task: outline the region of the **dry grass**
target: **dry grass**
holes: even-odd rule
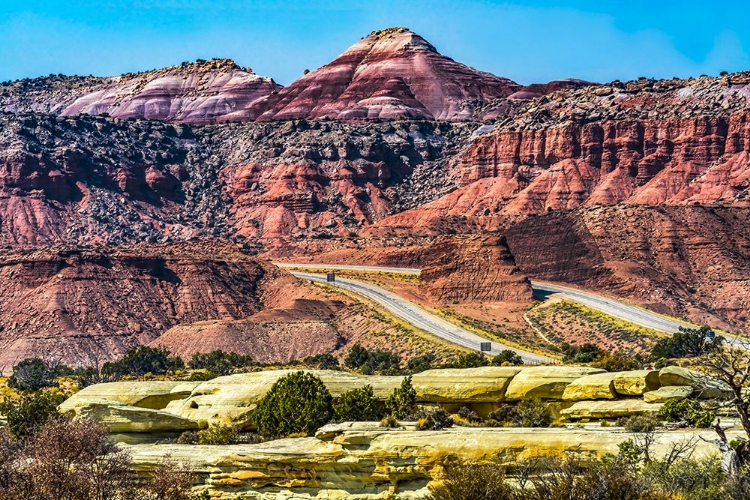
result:
[[[559,343],[581,344],[587,342],[593,343],[609,351],[614,351],[619,349],[635,352],[647,352],[654,343],[666,334],[657,331],[627,322],[581,305],[565,301],[561,301],[533,308],[525,315],[535,328],[552,342]]]

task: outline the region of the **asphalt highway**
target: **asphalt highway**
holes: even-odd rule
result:
[[[324,275],[300,272],[291,272],[298,278],[324,283],[357,293],[376,302],[398,317],[422,330],[455,344],[479,351],[481,342],[491,342],[491,349],[490,354],[495,355],[506,349],[517,353],[525,362],[533,364],[555,362],[552,358],[518,349],[480,336],[468,330],[453,324],[409,301],[374,284],[338,277],[332,282],[327,282]],[[323,268],[329,269],[329,266],[317,266],[318,269]],[[362,270],[372,270],[371,267]],[[291,267],[300,267],[296,265]]]
[[[653,312],[618,301],[601,295],[547,282],[532,281],[532,287],[536,296],[542,298],[554,294],[562,298],[573,301],[623,320],[649,328],[669,333],[678,332],[680,327],[694,327],[694,325],[665,317]]]

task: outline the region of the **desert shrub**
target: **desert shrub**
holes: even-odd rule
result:
[[[675,364],[676,363],[666,358],[661,358],[657,359],[654,364],[654,368],[656,369],[660,369],[664,368],[668,366],[674,366]]]
[[[182,380],[191,381],[208,381],[216,378],[216,374],[212,372],[208,371],[192,371],[188,377]]]
[[[347,421],[379,421],[382,417],[384,413],[383,404],[374,397],[373,389],[371,385],[364,386],[366,387],[353,389],[342,394],[333,407],[335,420],[340,422]]]
[[[187,464],[180,464],[173,460],[170,456],[166,456],[161,461],[152,471],[150,480],[140,492],[138,498],[144,500],[199,500],[201,497],[192,494],[191,488],[197,479],[196,475],[188,468]]]
[[[339,367],[339,362],[334,356],[329,353],[324,353],[313,356],[309,356],[303,359],[304,364],[310,367],[319,369],[323,370],[338,369]]]
[[[379,373],[389,375],[395,375],[399,373],[400,357],[396,354],[386,350],[369,350],[356,343],[350,350],[344,362],[347,367],[358,370],[366,374]]]
[[[459,409],[458,414],[461,418],[471,423],[481,423],[482,419],[477,413],[464,406]]]
[[[503,350],[497,355],[493,358],[491,364],[495,366],[512,365],[522,365],[524,364],[523,360],[520,355],[510,350]]]
[[[32,392],[43,388],[55,386],[56,370],[43,360],[39,358],[28,358],[20,362],[13,367],[13,374],[8,381],[8,386],[20,391],[28,391]]]
[[[534,427],[548,427],[551,423],[551,415],[548,406],[539,398],[520,400],[517,404],[505,404],[488,415],[487,425],[492,426]]]
[[[413,377],[407,376],[402,381],[400,387],[396,388],[393,392],[387,399],[385,403],[386,408],[393,417],[397,419],[403,419],[411,413],[416,403],[416,392],[411,383]]]
[[[101,382],[101,375],[98,369],[93,367],[81,367],[74,370],[73,377],[76,381],[78,388],[82,389],[91,385],[96,384]]]
[[[560,346],[564,356],[563,361],[567,362],[586,363],[590,363],[606,354],[600,347],[592,343],[585,343],[579,346],[572,345],[565,343]]]
[[[452,427],[453,425],[453,421],[445,410],[439,408],[431,409],[421,411],[415,414],[416,420],[416,430],[437,430]]]
[[[102,373],[104,377],[110,380],[118,380],[126,376],[142,377],[147,374],[161,375],[173,371],[184,368],[184,363],[181,358],[170,356],[170,352],[165,348],[154,348],[147,346],[140,347],[127,351],[121,359],[117,361],[103,364]]]
[[[369,351],[363,347],[359,344],[354,344],[350,349],[343,363],[348,367],[353,369],[357,369],[364,365],[368,362],[369,358]]]
[[[644,467],[641,473],[645,480],[661,491],[666,498],[675,498],[693,500],[726,500],[744,498],[749,498],[745,495],[734,496],[732,492],[733,481],[729,480],[724,473],[718,460],[710,459],[703,459],[699,460],[687,458],[670,463],[663,461],[652,461]]]
[[[611,372],[634,370],[638,369],[642,366],[643,360],[640,355],[634,355],[628,354],[621,350],[619,350],[612,353],[605,353],[596,358],[592,365],[593,366]]]
[[[294,434],[303,433],[307,435],[313,434],[318,428],[326,424],[333,416],[332,396],[321,380],[312,374],[300,371],[288,375],[278,380],[262,398],[253,414],[253,419],[260,435],[275,438],[284,437]]]
[[[692,329],[680,327],[679,332],[673,334],[672,336],[661,339],[652,347],[651,354],[652,359],[668,358],[697,357],[717,349],[724,343],[724,337],[720,336],[715,336],[709,327],[704,326],[697,329]]]
[[[710,426],[715,416],[715,412],[705,409],[698,401],[690,399],[685,399],[681,400],[669,400],[659,409],[659,416],[665,420],[671,422],[685,422],[689,425],[701,428],[706,428]]]
[[[655,431],[658,425],[658,421],[654,417],[642,415],[633,415],[626,418],[622,424],[626,431],[637,433],[643,433]]]
[[[175,440],[176,444],[182,444],[193,445],[198,444],[198,431],[186,431],[181,433],[179,437]]]
[[[203,445],[222,445],[237,444],[239,441],[239,430],[233,425],[215,424],[208,427],[197,432],[196,436],[197,440],[196,443]]]
[[[486,366],[490,365],[490,361],[484,354],[477,352],[472,352],[470,353],[465,353],[460,355],[458,359],[451,364],[452,367],[457,368],[470,368]]]
[[[64,396],[43,391],[35,393],[23,394],[19,399],[6,399],[0,403],[0,414],[5,416],[8,428],[13,435],[19,439],[25,438],[35,433],[49,421],[60,416],[57,410],[58,405],[64,401]]]
[[[458,500],[477,499],[498,500],[513,499],[515,492],[513,487],[506,482],[505,469],[493,464],[457,464],[445,467],[445,472],[443,480],[438,486],[431,486],[430,491],[434,500]]]
[[[393,415],[387,414],[381,419],[380,423],[380,427],[395,428],[399,427],[399,425],[398,421]]]
[[[407,362],[407,368],[409,372],[413,374],[418,373],[428,370],[432,368],[432,364],[435,360],[435,355],[430,353],[430,354],[423,355],[412,358]]]
[[[208,353],[195,353],[188,363],[188,367],[192,369],[202,369],[219,376],[231,374],[235,369],[245,368],[254,364],[252,357],[235,353],[234,352],[228,353],[221,350],[215,350]]]

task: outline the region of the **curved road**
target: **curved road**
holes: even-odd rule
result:
[[[532,280],[531,283],[535,296],[544,299],[553,294],[564,299],[578,303],[620,319],[663,332],[672,333],[678,332],[680,327],[694,327],[695,325],[666,317],[650,311],[595,293],[584,291],[566,286],[553,283]],[[355,266],[324,264],[307,264],[275,263],[278,267],[289,268],[300,268],[340,270],[358,270],[374,272],[385,272],[407,274],[418,274],[421,270],[413,268],[399,268],[368,266]]]
[[[480,336],[470,331],[453,324],[409,301],[374,284],[337,277],[335,281],[329,283],[324,275],[299,272],[291,272],[298,278],[329,284],[360,294],[378,303],[403,320],[421,329],[455,344],[479,351],[481,342],[491,342],[491,355],[497,355],[503,350],[510,350],[520,355],[524,362],[533,364],[555,362],[552,358],[520,350]],[[330,266],[317,266],[321,268],[330,269]],[[371,268],[361,270],[373,270]]]
[[[531,281],[534,294],[539,298],[544,298],[553,294],[565,299],[573,301],[623,320],[649,328],[670,333],[677,333],[680,327],[695,327],[695,325],[665,317],[653,312],[618,301],[601,295],[547,282]]]

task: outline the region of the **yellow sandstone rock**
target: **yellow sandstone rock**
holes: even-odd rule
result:
[[[552,366],[540,366],[522,369],[511,381],[507,389],[505,398],[508,402],[537,397],[544,399],[561,399],[566,387],[575,380],[585,376],[604,372],[604,370],[594,368],[582,367]]]
[[[601,400],[597,401],[580,401],[575,403],[570,407],[561,411],[562,416],[571,419],[575,420],[587,418],[600,419],[607,419],[623,417],[634,415],[656,415],[662,405],[647,403],[640,399],[622,399],[624,400],[605,401]]]
[[[675,366],[668,366],[659,371],[659,379],[662,386],[689,386],[694,388],[693,396],[703,399],[726,398],[732,398],[732,392],[728,385],[714,378],[698,372]]]
[[[582,377],[571,382],[565,389],[562,398],[565,401],[600,400],[604,399],[609,400],[617,398],[614,386],[614,379],[617,373],[610,373],[606,372]]]
[[[155,381],[136,382],[119,382],[95,384],[87,387],[78,392],[62,403],[61,408],[63,410],[72,405],[78,406],[84,401],[90,400],[94,401],[103,399],[118,402],[137,407],[161,410],[166,408],[170,401],[187,398],[192,391],[201,382]]]
[[[514,376],[521,372],[522,368],[516,367],[478,367],[480,368],[456,369],[440,369],[430,370],[414,375],[412,381],[419,400],[425,402],[446,403],[486,403],[499,402],[503,400],[508,386]]]
[[[662,403],[671,400],[680,400],[685,399],[691,395],[695,390],[689,386],[665,386],[654,391],[646,392],[643,396],[644,401],[648,403]]]
[[[636,370],[632,371],[617,372],[613,380],[614,384],[614,388],[617,394],[624,396],[638,396],[650,391],[654,391],[660,387],[659,376],[659,372],[654,370]]]
[[[415,431],[412,424],[406,424],[407,429],[387,429],[359,424],[353,427],[345,425],[337,430],[330,425],[325,439],[315,438],[286,439],[251,445],[217,446],[159,445],[127,447],[138,472],[146,473],[154,468],[167,455],[178,462],[183,462],[203,477],[203,484],[195,489],[207,491],[214,499],[228,500],[237,498],[273,500],[308,499],[341,499],[378,500],[389,499],[429,499],[429,485],[441,477],[444,464],[459,460],[497,463],[503,465],[512,465],[524,460],[542,457],[567,458],[585,462],[608,453],[617,454],[619,443],[631,437],[625,430],[608,428],[584,429],[551,428],[537,429],[505,428],[470,428],[456,427],[439,431]],[[688,430],[656,433],[652,457],[663,457],[669,450],[671,444],[692,438],[696,443],[694,458],[717,454],[715,445],[695,438],[699,435],[714,440],[713,432]],[[730,440],[739,434],[735,431],[729,431]]]
[[[108,426],[111,433],[145,433],[178,432],[189,430],[195,430],[199,427],[192,421],[164,411],[135,407],[120,402],[102,399],[98,400],[88,399],[77,405],[71,404],[60,412],[75,419],[92,418],[98,422]]]

